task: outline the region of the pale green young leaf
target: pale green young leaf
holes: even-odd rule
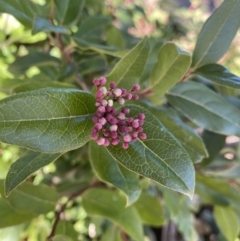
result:
[[[207,79],[215,83],[215,84],[227,87],[236,89],[240,89],[240,77],[231,73],[229,70],[222,66],[217,64],[207,64],[209,65],[205,65],[196,70],[195,70],[193,74],[197,74],[202,76]]]
[[[61,89],[47,88],[28,92],[24,92],[5,98],[0,101],[0,141],[7,143],[42,152],[61,153],[80,147],[90,140],[91,130],[93,126],[92,117],[96,110],[94,97],[90,94],[76,89]]]
[[[240,111],[224,99],[218,94],[212,91],[204,85],[198,83],[187,81],[188,82],[178,84],[171,89],[166,96],[168,100],[173,106],[179,110],[191,120],[198,125],[208,130],[218,133],[228,135],[235,135],[240,136]]]
[[[160,98],[164,95],[166,91],[170,89],[173,85],[180,81],[184,75],[187,71],[191,63],[191,58],[190,54],[182,50],[176,45],[172,43],[167,43],[161,47],[158,54],[158,58],[157,62],[154,67],[150,76],[149,81],[150,87],[154,95]]]
[[[107,79],[109,83],[113,81],[117,83],[119,87],[125,88],[128,89],[132,87],[135,84],[139,83],[142,74],[146,64],[148,57],[150,49],[150,48],[147,37],[146,37],[141,41],[131,50],[118,62],[108,76]]]
[[[236,34],[240,24],[239,11],[240,13],[240,0],[225,0],[214,12],[208,19],[203,26],[198,36],[196,45],[193,54],[193,59],[192,66],[196,68],[208,64],[217,62],[223,55],[227,50],[231,44],[232,40]]]
[[[29,151],[25,155],[21,157],[17,160],[11,165],[5,180],[5,193],[7,197],[14,189],[28,178],[28,177],[41,168],[49,164],[54,161],[62,155],[58,153],[50,154],[41,153]]]
[[[140,241],[144,240],[143,236],[143,232],[140,220],[138,215],[136,211],[133,206],[125,208],[125,198],[115,191],[98,188],[92,188],[87,191],[83,194],[82,199],[83,206],[86,212],[90,215],[95,215],[105,217],[109,219],[118,225],[131,237],[135,240]]]
[[[66,34],[70,34],[71,32],[68,28],[61,26],[54,25],[53,23],[52,23],[47,19],[40,17],[36,17],[34,20],[33,25],[32,34],[35,34],[41,32],[53,32]]]
[[[23,74],[31,67],[34,66],[57,66],[60,64],[60,60],[57,58],[45,53],[35,52],[34,52],[27,54],[27,55],[16,58],[14,62],[13,63],[9,65],[8,70],[13,74],[16,76]]]
[[[108,152],[105,147],[97,145],[97,143],[93,141],[90,142],[90,147],[89,151],[91,164],[94,171],[98,178],[115,186],[124,192],[126,196],[127,200],[127,206],[135,202],[139,197],[141,190],[139,183],[139,179],[137,174],[129,170],[118,164]]]
[[[238,219],[235,212],[233,208],[229,206],[227,207],[216,206],[218,205],[214,206],[214,216],[216,223],[224,237],[226,237],[227,240],[230,241],[236,240],[237,236],[238,238],[239,228],[239,224]]]
[[[164,211],[162,206],[161,205],[159,200],[155,197],[151,196],[145,192],[143,192],[140,196],[136,203],[134,203],[134,206],[138,212],[139,215],[143,223],[152,226],[160,226],[164,224],[165,220],[164,215]]]
[[[156,181],[164,186],[192,197],[194,191],[195,179],[195,174],[193,165],[186,151],[173,135],[170,133],[152,113],[141,107],[133,105],[129,105],[125,108],[130,108],[132,116],[136,116],[140,113],[144,113],[146,117],[143,128],[148,138],[144,141],[139,139],[138,141],[130,143],[129,148],[125,150],[120,145],[116,146],[109,146],[107,149],[112,156],[123,166],[143,176]]]

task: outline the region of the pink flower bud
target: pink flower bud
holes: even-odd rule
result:
[[[104,94],[103,95],[107,94],[107,90],[106,87],[102,87],[98,90],[100,91]]]
[[[122,146],[124,150],[125,149],[128,149],[129,147],[129,143],[124,142]]]
[[[102,126],[106,124],[107,122],[105,118],[103,117],[99,119],[99,122]]]
[[[104,146],[107,147],[110,145],[110,141],[107,139],[105,139]]]
[[[120,111],[125,114],[129,114],[130,113],[130,109],[124,108]]]
[[[126,101],[127,100],[131,100],[132,98],[132,94],[131,93],[127,93],[125,96]]]
[[[120,120],[124,120],[126,118],[124,113],[120,112],[118,115],[118,117]]]
[[[111,144],[115,146],[118,145],[119,141],[118,139],[113,139],[111,142]]]
[[[132,123],[132,125],[134,128],[138,128],[139,126],[139,121],[138,120],[134,120]]]
[[[96,86],[99,86],[100,84],[100,80],[96,78],[93,80],[93,84]]]
[[[96,123],[94,126],[94,128],[97,132],[98,131],[102,129],[102,125],[100,123]]]
[[[125,135],[123,138],[124,142],[130,142],[132,138],[131,137],[130,135]]]
[[[110,131],[112,132],[116,132],[118,128],[118,126],[117,125],[114,125],[110,126]]]
[[[122,95],[123,95],[127,94],[127,90],[125,89],[121,89],[122,91]]]
[[[105,77],[102,77],[98,80],[100,80],[100,85],[105,85],[107,81]]]
[[[116,139],[118,137],[118,133],[116,131],[112,131],[114,132],[111,132],[111,135],[112,139]]]
[[[105,111],[105,107],[103,106],[99,106],[98,109],[99,114],[100,113],[104,113]]]
[[[134,84],[131,90],[132,91],[139,91],[140,89],[140,85],[138,84]]]
[[[101,137],[99,137],[97,141],[98,145],[104,145],[105,141],[105,138]]]
[[[112,107],[113,105],[113,100],[109,99],[111,100],[108,100],[108,106]]]
[[[115,89],[117,85],[115,82],[111,82],[110,84],[110,88],[113,89]]]
[[[133,99],[136,100],[140,99],[139,98],[139,96],[137,95],[133,95]]]
[[[123,98],[119,98],[118,102],[120,105],[124,105],[125,101]]]
[[[101,105],[105,107],[106,106],[108,105],[108,101],[104,99],[104,100],[101,101]]]
[[[122,90],[118,88],[117,88],[113,90],[114,95],[117,97],[121,96],[122,92]]]
[[[144,133],[140,133],[139,136],[140,139],[145,140],[147,137],[148,136]]]
[[[91,137],[91,139],[96,140],[98,139],[98,136],[96,132],[92,132]]]
[[[138,115],[138,119],[140,120],[144,120],[145,118],[145,114],[142,113]]]

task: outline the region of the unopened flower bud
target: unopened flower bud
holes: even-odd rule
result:
[[[108,92],[106,88],[107,87],[102,87],[98,90],[102,91],[103,95],[104,95]]]
[[[101,137],[99,137],[97,141],[98,145],[104,145],[105,141],[105,138]]]
[[[111,106],[112,108],[113,104],[113,100],[108,100],[108,106]]]
[[[125,135],[123,138],[124,142],[130,142],[132,138],[131,137],[130,135]]]
[[[100,81],[100,85],[105,85],[107,81],[105,77],[102,77],[98,80]]]
[[[118,88],[117,88],[113,90],[114,95],[117,97],[121,96],[122,92],[122,90]]]
[[[140,99],[139,98],[139,96],[137,95],[133,95],[133,99],[136,100]]]
[[[117,85],[115,82],[111,82],[110,84],[110,88],[113,89],[115,89]]]
[[[110,131],[112,132],[116,132],[118,128],[118,127],[115,123],[115,125],[110,126]]]
[[[124,105],[125,101],[123,98],[120,98],[118,101],[118,102],[120,105]]]
[[[128,149],[129,147],[129,143],[124,142],[122,146],[124,150],[125,149]]]
[[[107,106],[108,105],[108,101],[104,99],[104,100],[101,101],[101,105],[103,106]]]
[[[139,84],[135,84],[135,86],[134,84],[131,90],[132,91],[139,91],[140,89],[140,85]]]

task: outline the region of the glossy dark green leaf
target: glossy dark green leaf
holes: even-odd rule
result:
[[[179,140],[185,149],[188,153],[191,159],[194,163],[201,161],[203,157],[207,157],[208,155],[207,151],[202,139],[201,138],[195,131],[195,130],[181,120],[174,109],[172,108],[170,108],[162,107],[158,109],[154,108],[155,109],[151,108],[150,111],[157,116],[164,126]]]
[[[202,135],[205,145],[209,154],[209,156],[202,161],[201,166],[205,166],[211,163],[214,159],[219,153],[222,148],[224,147],[225,143],[226,136],[216,133],[205,130]]]
[[[193,54],[193,61],[192,65],[196,68],[210,63],[214,63],[218,61],[222,56],[226,52],[230,45],[232,40],[237,32],[240,24],[239,11],[240,13],[240,0],[225,0],[219,8],[215,10],[215,11],[209,18],[205,23],[200,32],[198,36],[197,42]]]
[[[6,199],[12,206],[13,208],[19,212],[26,213],[41,214],[46,213],[52,211],[54,211],[56,203],[58,199],[58,195],[54,189],[48,186],[44,185],[34,185],[31,183],[25,182],[16,188]],[[4,184],[2,180],[0,183],[0,191],[2,196],[3,196],[4,188]]]
[[[141,41],[130,51],[117,63],[111,72],[108,76],[107,79],[109,83],[113,81],[117,83],[118,85],[119,86],[128,89],[132,87],[135,84],[139,83],[141,76],[148,58],[149,52],[150,50],[150,46],[148,42],[148,38],[146,37]]]
[[[147,177],[158,182],[164,186],[187,195],[192,196],[194,191],[195,175],[194,169],[191,161],[186,151],[173,135],[169,132],[153,114],[141,107],[133,105],[126,106],[131,110],[131,116],[136,116],[140,113],[144,113],[146,117],[143,127],[144,131],[147,135],[147,139],[143,141],[139,140],[134,143],[130,143],[129,149],[125,150],[120,146],[109,146],[107,149],[110,153],[120,164],[133,171],[145,177]]]
[[[34,81],[26,83],[17,85],[17,86],[12,89],[12,93],[17,93],[29,91],[36,90],[44,88],[52,87],[53,88],[76,88],[75,86],[67,83],[63,83],[55,81],[44,81],[40,82],[36,81],[37,82]]]
[[[22,213],[17,211],[12,207],[10,203],[5,200],[1,198],[0,199],[0,228],[3,228],[19,224],[23,223],[32,219],[37,216],[31,213]]]
[[[102,31],[102,29],[111,23],[111,19],[107,17],[103,16],[89,16],[89,17],[85,19],[79,27],[77,32],[73,35],[75,41],[78,43],[78,40],[87,40],[93,35],[95,35]],[[98,35],[97,37],[99,37]]]
[[[60,19],[60,23],[64,24],[65,25],[69,25],[77,22],[79,19],[81,15],[85,2],[85,0],[77,0],[79,1],[73,0],[64,0],[66,1],[58,0],[54,0],[60,15],[59,17]]]
[[[210,80],[219,85],[227,87],[240,89],[240,77],[237,76],[231,73],[229,70],[222,66],[217,64],[209,64],[205,65],[196,70],[195,70],[194,74],[196,74],[200,75],[209,80]]]
[[[240,136],[240,111],[224,99],[218,94],[212,91],[208,88],[201,84],[189,81],[186,82],[178,84],[171,89],[166,96],[168,100],[173,106],[179,110],[191,120],[198,125],[208,130],[225,135],[231,135],[229,134]]]
[[[29,28],[31,28],[34,16],[34,15],[42,13],[41,6],[32,2],[33,1],[24,0],[18,1],[20,0],[10,0],[6,1],[4,0],[0,0],[0,12],[5,13],[11,14],[12,15],[24,25]]]
[[[197,175],[196,178],[196,193],[207,203],[209,203],[215,205],[225,206],[232,205],[238,208],[239,208],[240,202],[240,196],[238,192],[225,180],[222,179],[209,177],[205,176]]]
[[[57,153],[53,154],[48,154],[29,151],[22,157],[17,160],[11,165],[6,178],[5,183],[5,193],[7,197],[10,193],[12,191],[19,185],[27,179],[28,177],[41,168],[49,164],[57,159],[61,154]]]
[[[191,58],[190,54],[180,49],[179,47],[172,43],[167,43],[159,50],[157,63],[155,65],[153,69],[149,79],[150,87],[154,95],[157,95],[158,98],[162,97],[165,93],[168,90],[175,84],[181,80],[184,75],[187,71],[191,63]]]
[[[137,210],[140,217],[143,223],[152,226],[162,226],[165,221],[164,215],[164,211],[161,205],[159,200],[155,197],[151,196],[145,192],[143,192],[140,196],[136,203],[135,202],[134,206]]]
[[[141,192],[141,189],[139,184],[138,175],[118,164],[108,152],[105,147],[97,145],[95,141],[91,141],[89,150],[91,163],[93,169],[98,178],[115,186],[124,192],[127,198],[127,205],[130,205],[137,200]]]
[[[239,228],[239,224],[238,219],[234,210],[232,207],[228,207],[214,206],[214,216],[216,223],[224,237],[226,237],[227,240],[230,241],[236,240],[237,236],[238,238]]]
[[[83,206],[85,210],[89,215],[93,215],[102,216],[107,218],[116,223],[130,236],[135,240],[140,241],[144,241],[142,227],[137,213],[133,206],[125,208],[125,198],[117,193],[117,192],[100,188],[92,188],[87,191],[83,194],[82,199]]]
[[[71,33],[69,29],[65,27],[55,25],[52,23],[47,19],[41,17],[37,17],[34,19],[33,26],[32,34],[35,34],[41,32],[54,32],[66,34],[70,34]]]
[[[83,145],[90,140],[91,130],[93,123],[91,119],[96,110],[94,97],[92,95],[82,91],[74,89],[62,89],[46,88],[27,92],[23,92],[6,98],[0,101],[0,141],[30,149],[42,152],[52,152],[50,153],[64,152],[81,147]]]
[[[27,55],[16,58],[16,59],[13,63],[9,65],[8,70],[13,74],[17,76],[25,73],[30,67],[35,66],[56,66],[60,64],[60,60],[57,58],[47,54],[43,53],[42,53],[35,52],[27,54]]]

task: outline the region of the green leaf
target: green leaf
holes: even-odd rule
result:
[[[91,130],[93,126],[93,123],[91,119],[96,110],[94,97],[92,95],[82,91],[74,89],[62,89],[46,88],[27,92],[23,92],[6,98],[0,101],[0,141],[3,142],[42,152],[59,153],[66,152],[80,147],[90,140]]]
[[[93,35],[97,35],[101,32],[104,27],[111,23],[111,19],[109,17],[101,16],[88,16],[90,17],[86,18],[84,22],[79,26],[78,30],[74,35],[74,40],[78,43],[79,40],[89,40],[89,36],[90,37]],[[100,36],[96,36],[98,37]]]
[[[238,109],[233,106],[224,99],[218,94],[212,91],[208,88],[201,84],[189,81],[178,84],[171,89],[166,96],[169,102],[191,120],[198,125],[208,130],[225,135],[235,135],[240,136],[240,113]]]
[[[58,153],[52,154],[48,154],[29,151],[22,157],[17,160],[11,165],[6,178],[5,183],[5,193],[7,197],[14,189],[28,178],[28,177],[41,168],[49,164],[54,161],[62,155]]]
[[[155,116],[145,109],[134,105],[130,105],[125,108],[130,108],[132,116],[136,116],[140,113],[144,113],[146,117],[143,127],[144,131],[147,135],[147,139],[143,141],[139,139],[136,143],[131,143],[127,151],[120,146],[109,146],[107,149],[114,158],[121,164],[127,168],[145,177],[147,177],[158,182],[164,186],[192,197],[194,190],[195,175],[192,163],[187,153],[175,138],[161,123]]]
[[[42,214],[47,213],[51,211],[54,211],[56,203],[58,199],[58,195],[56,191],[50,187],[47,186],[42,184],[37,186],[32,184],[32,183],[25,182],[16,188],[6,199],[12,206],[13,208],[19,212],[25,213]],[[0,191],[2,196],[4,196],[4,184],[2,180],[0,183]]]
[[[117,83],[119,87],[123,87],[127,89],[131,88],[133,85],[139,83],[140,79],[149,55],[150,48],[147,37],[146,37],[141,41],[139,42],[137,46],[136,46],[123,57],[115,66],[107,78],[108,82],[112,82],[113,81]]]
[[[214,206],[214,217],[217,224],[217,225],[221,231],[222,235],[226,237],[228,241],[232,241],[236,239],[238,236],[239,228],[239,224],[238,219],[235,212],[232,207],[228,207]]]
[[[201,138],[195,131],[195,130],[188,125],[183,122],[177,114],[175,110],[171,108],[162,107],[158,109],[154,108],[149,109],[162,123],[181,143],[185,149],[188,153],[191,159],[194,163],[201,161],[203,157],[207,157],[208,155],[207,151],[202,139]]]
[[[100,241],[104,241],[108,240],[111,241],[109,240],[114,241],[122,241],[121,234],[119,228],[118,229],[115,225],[111,225],[103,234]]]
[[[85,3],[85,0],[77,0],[79,1],[73,0],[63,0],[65,1],[59,0],[54,0],[55,3],[57,7],[60,17],[60,23],[62,23],[64,25],[70,25],[77,22],[79,19],[82,13],[83,8]]]
[[[96,215],[105,217],[116,223],[130,236],[134,239],[138,241],[144,241],[142,227],[140,222],[139,217],[133,206],[125,208],[125,198],[118,193],[113,191],[100,188],[92,188],[87,191],[83,194],[82,199],[83,206],[86,212],[90,215]]]
[[[239,208],[240,202],[240,196],[238,192],[226,181],[222,179],[214,178],[205,176],[197,175],[196,178],[196,193],[207,203],[209,203],[215,205],[225,206],[232,205],[236,207],[237,208]]]
[[[41,32],[54,32],[66,34],[70,34],[71,32],[68,28],[60,26],[57,26],[52,23],[47,19],[41,17],[37,17],[34,19],[33,26],[32,34],[35,34]]]
[[[180,195],[169,190],[165,189],[164,191],[163,189],[164,202],[166,206],[168,211],[169,211],[171,220],[173,220],[176,225],[177,225],[178,229],[186,240],[190,241],[194,241],[198,240],[198,236],[196,231],[195,230],[195,224],[193,215],[190,210],[188,206],[190,206],[188,204],[190,201],[187,197]],[[177,204],[176,206],[176,202],[177,200]]]
[[[237,32],[240,24],[239,11],[240,13],[240,0],[225,0],[219,8],[215,10],[215,11],[209,18],[205,23],[200,32],[198,36],[197,42],[193,54],[193,59],[192,66],[196,68],[204,65],[217,62],[222,56],[226,52],[230,45],[232,40]]]
[[[196,70],[195,70],[194,74],[196,74],[200,75],[209,80],[212,81],[217,84],[223,86],[236,89],[240,89],[240,77],[237,76],[231,73],[229,70],[222,66],[217,64],[207,64],[209,65],[205,65]]]
[[[150,76],[149,82],[151,90],[152,90],[154,95],[157,95],[158,98],[162,97],[165,93],[168,90],[174,85],[181,80],[184,75],[188,69],[191,63],[191,56],[186,52],[180,49],[179,47],[172,43],[167,43],[159,50],[157,63],[155,65]]]
[[[89,151],[91,164],[94,171],[98,178],[115,186],[124,192],[127,198],[127,206],[132,204],[138,199],[141,192],[141,189],[139,184],[138,175],[118,164],[108,152],[105,147],[97,145],[97,143],[93,141],[90,142],[90,147]]]
[[[202,135],[205,145],[209,154],[209,155],[207,158],[203,159],[202,163],[199,165],[203,166],[206,166],[211,163],[214,159],[219,153],[222,148],[224,147],[225,143],[226,136],[216,133],[205,130]]]
[[[91,42],[80,39],[78,39],[74,41],[78,42],[77,43],[79,48],[83,50],[89,50],[102,54],[104,54],[112,56],[121,58],[125,56],[128,52],[127,50],[120,50],[117,48],[113,46],[105,46],[100,44],[92,43]]]
[[[6,1],[4,0],[0,0],[0,12],[7,13],[11,14],[25,26],[31,29],[34,16],[34,15],[38,14],[42,14],[43,10],[42,9],[43,7],[28,0],[20,0],[22,1],[16,0],[10,0]]]
[[[53,241],[74,241],[69,237],[65,235],[59,234],[55,236],[54,236],[52,240]]]
[[[17,211],[5,200],[1,198],[0,199],[0,228],[3,228],[19,224],[23,223],[32,219],[37,216],[31,213],[22,213]]]
[[[149,195],[145,192],[143,193],[142,193],[137,201],[134,205],[134,206],[137,210],[139,215],[140,216],[143,223],[152,226],[162,226],[165,221],[163,208],[162,207],[159,200],[155,197]]]
[[[78,232],[74,229],[73,225],[74,224],[70,222],[72,221],[62,221],[62,220],[58,223],[55,234],[64,235],[66,235],[74,241],[78,239]]]
[[[60,64],[60,60],[57,58],[47,54],[43,53],[42,53],[35,52],[27,54],[27,55],[16,58],[16,59],[13,63],[9,65],[8,70],[13,74],[17,76],[25,73],[30,67],[35,66],[56,66]]]
[[[44,88],[52,87],[53,88],[76,88],[75,86],[67,83],[63,83],[55,81],[44,81],[40,82],[36,81],[32,81],[27,83],[17,85],[17,86],[12,89],[12,93],[17,93],[29,91],[36,90]]]

